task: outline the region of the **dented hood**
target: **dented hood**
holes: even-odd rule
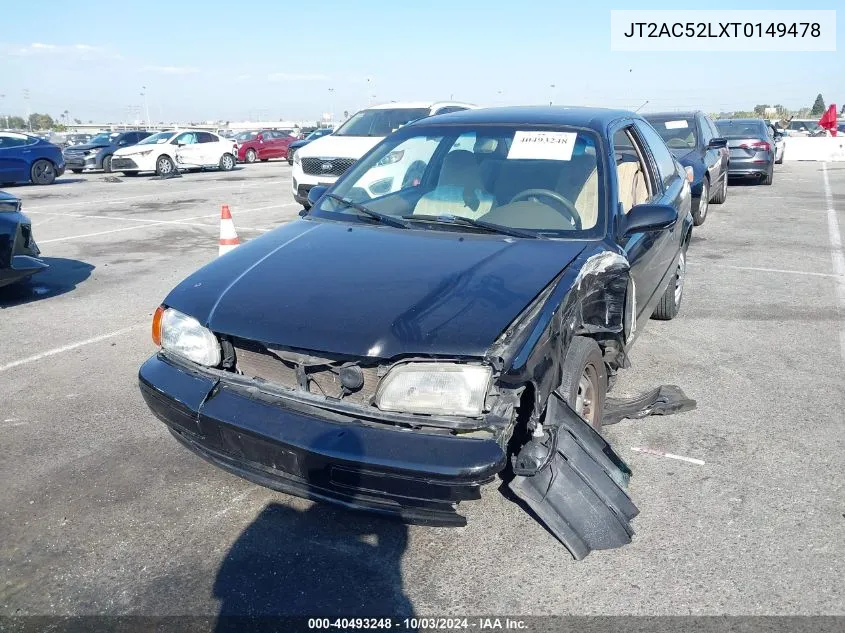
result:
[[[584,248],[584,242],[520,239],[491,234],[391,228],[386,226],[297,220],[255,239],[205,266],[176,287],[165,300],[165,304],[193,316],[215,332],[277,345],[333,354],[387,358],[413,354],[480,357],[506,327]]]

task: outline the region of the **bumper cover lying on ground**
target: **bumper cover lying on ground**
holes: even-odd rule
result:
[[[148,405],[184,445],[220,467],[256,483],[293,495],[398,517],[407,522],[428,525],[461,526],[467,521],[454,510],[456,502],[480,498],[480,488],[505,467],[505,454],[494,440],[458,438],[368,425],[351,417],[344,421],[329,421],[322,410],[275,397],[260,397],[239,386],[218,382],[216,377],[189,370],[159,355],[148,360],[139,370],[140,389]]]

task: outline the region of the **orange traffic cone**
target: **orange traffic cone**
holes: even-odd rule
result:
[[[238,236],[236,232],[232,218],[228,205],[224,204],[221,211],[219,246],[219,256],[227,253],[237,247],[240,243]]]

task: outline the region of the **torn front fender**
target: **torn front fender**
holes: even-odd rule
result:
[[[548,400],[542,436],[532,438],[514,458],[513,468],[515,477],[508,485],[511,490],[532,509],[553,535],[564,544],[576,560],[580,560],[596,549],[611,549],[630,543],[633,532],[630,522],[640,512],[623,489],[632,475],[630,469],[603,438],[555,393]]]

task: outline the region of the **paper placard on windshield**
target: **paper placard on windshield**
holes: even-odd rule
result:
[[[539,159],[569,161],[572,156],[577,134],[573,132],[515,131],[514,138],[507,156],[508,159]]]
[[[665,122],[665,129],[684,129],[689,127],[687,120],[677,120],[675,121],[669,121]]]

